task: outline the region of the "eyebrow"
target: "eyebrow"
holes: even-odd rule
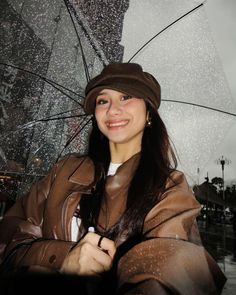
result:
[[[108,93],[106,92],[99,92],[97,96],[102,95],[106,95]]]

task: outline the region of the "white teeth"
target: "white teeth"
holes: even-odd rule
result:
[[[112,127],[123,126],[127,124],[127,121],[123,122],[110,123],[106,124],[109,126],[107,127]]]

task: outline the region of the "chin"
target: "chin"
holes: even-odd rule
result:
[[[126,139],[118,139],[110,138],[109,141],[115,144],[124,144],[128,142],[130,142]]]

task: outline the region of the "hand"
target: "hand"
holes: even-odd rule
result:
[[[98,242],[101,236],[95,233],[89,232],[71,251],[67,256],[64,261],[60,270],[62,273],[66,273],[82,275],[98,275],[105,271],[107,271],[111,268],[113,260],[116,250],[115,245],[113,241],[104,237],[101,242],[100,248],[98,246]]]

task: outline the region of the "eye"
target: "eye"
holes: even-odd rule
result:
[[[106,99],[102,98],[97,98],[96,103],[96,105],[103,105],[107,103],[108,101]]]
[[[122,95],[121,100],[122,101],[128,100],[134,98],[130,95]]]

